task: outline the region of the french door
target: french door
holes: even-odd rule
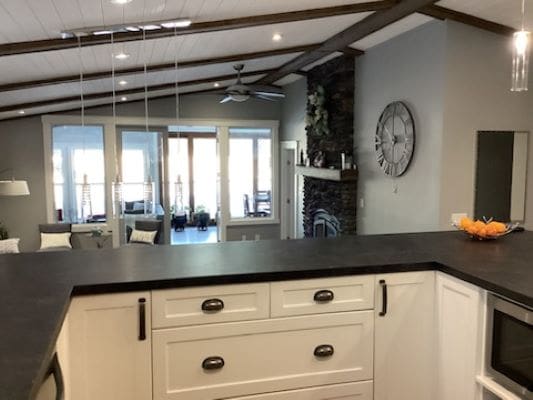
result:
[[[118,126],[117,133],[118,170],[123,184],[123,220],[121,224],[121,243],[126,242],[128,230],[135,227],[136,221],[149,219],[162,221],[161,237],[159,244],[170,244],[170,205],[168,187],[168,166],[166,162],[168,153],[168,127],[156,127]]]

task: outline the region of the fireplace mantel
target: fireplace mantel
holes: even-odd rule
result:
[[[296,174],[318,179],[343,182],[346,181],[357,181],[357,169],[344,169],[346,170],[324,168],[310,167],[298,165],[296,168]]]

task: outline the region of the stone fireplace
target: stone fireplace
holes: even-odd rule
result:
[[[322,152],[326,159],[324,168],[306,167],[300,167],[297,172],[304,176],[303,205],[303,214],[304,232],[306,237],[323,237],[356,234],[357,174],[356,170],[341,170],[341,152],[348,157],[353,157],[354,91],[355,58],[351,56],[340,56],[310,70],[307,76],[308,94],[315,93],[319,84],[324,88],[325,96],[325,106],[329,116],[329,134],[325,135],[315,132],[312,125],[307,125],[306,129],[307,137],[307,158],[312,161],[318,152]]]

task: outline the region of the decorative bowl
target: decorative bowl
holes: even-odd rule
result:
[[[488,220],[484,218],[484,221],[479,220],[475,221],[465,217],[458,223],[453,223],[453,226],[467,235],[474,240],[484,241],[489,240],[495,240],[510,233],[518,227],[519,223],[505,223],[494,221],[492,218]]]

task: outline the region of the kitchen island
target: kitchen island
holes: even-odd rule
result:
[[[333,239],[243,242],[234,242],[208,245],[166,246],[147,248],[124,248],[109,250],[7,255],[0,257],[0,319],[2,323],[0,351],[0,398],[6,400],[33,399],[45,373],[72,296],[91,294],[242,283],[263,282],[338,276],[433,270],[438,270],[533,308],[533,232],[516,233],[493,242],[473,242],[458,232],[430,233],[344,237]]]

